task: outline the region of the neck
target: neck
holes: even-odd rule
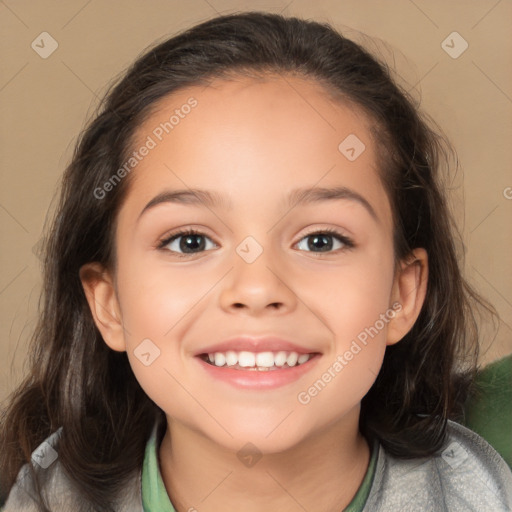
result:
[[[286,512],[312,510],[319,512],[342,511],[350,502],[356,493],[367,471],[370,455],[368,443],[358,430],[359,408],[338,422],[306,438],[296,445],[278,453],[266,453],[254,464],[242,464],[235,451],[226,449],[202,434],[168,418],[166,431],[159,450],[162,477],[169,496],[177,512],[189,512],[197,509],[203,512],[218,512],[226,510],[226,503],[230,509],[257,512],[276,510]]]

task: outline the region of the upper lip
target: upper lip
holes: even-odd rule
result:
[[[247,351],[256,353],[269,351],[274,352],[284,351],[289,352],[296,352],[299,354],[305,354],[318,353],[319,351],[312,348],[309,348],[276,336],[257,337],[245,336],[237,336],[218,343],[204,347],[195,353],[196,356],[209,353],[233,351]]]

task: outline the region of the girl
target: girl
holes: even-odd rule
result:
[[[385,66],[326,24],[255,12],[220,17],[201,24],[145,52],[107,96],[100,112],[84,132],[63,180],[61,200],[46,247],[44,307],[34,340],[31,373],[13,395],[1,424],[1,486],[6,511],[269,511],[511,510],[512,474],[498,454],[480,437],[455,422],[475,369],[477,331],[472,308],[481,301],[463,279],[455,256],[454,232],[438,171],[447,155],[442,141],[391,78]]]

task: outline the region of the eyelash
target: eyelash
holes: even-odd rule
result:
[[[185,258],[189,256],[192,256],[197,253],[182,254],[175,251],[170,251],[165,247],[173,241],[181,237],[192,235],[200,235],[209,238],[209,237],[200,231],[193,229],[187,229],[170,234],[158,242],[157,249],[171,252],[180,258]],[[352,240],[334,229],[330,228],[313,231],[304,235],[299,241],[314,235],[321,235],[319,234],[329,235],[341,242],[345,246],[341,249],[337,249],[343,251],[349,250],[355,247],[355,245]],[[330,251],[326,253],[320,252],[316,253],[312,251],[306,251],[315,254],[329,254],[337,251]]]

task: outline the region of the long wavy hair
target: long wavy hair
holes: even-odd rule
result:
[[[147,49],[109,89],[90,122],[80,135],[71,161],[64,173],[59,201],[44,243],[44,281],[39,322],[31,341],[29,374],[11,396],[0,416],[0,488],[5,499],[22,465],[31,461],[31,452],[52,432],[63,426],[58,458],[82,498],[96,511],[111,511],[118,492],[133,470],[141,469],[146,443],[155,421],[165,418],[164,412],[143,392],[132,371],[126,354],[109,349],[96,328],[79,277],[80,266],[95,261],[115,269],[114,237],[116,217],[130,181],[126,178],[99,200],[93,192],[109,180],[133,151],[134,133],[163,97],[187,86],[208,84],[212,79],[289,73],[317,81],[331,97],[362,108],[372,123],[380,158],[380,177],[392,206],[395,262],[406,258],[414,248],[423,247],[429,254],[429,281],[424,305],[411,331],[397,344],[387,348],[382,368],[361,406],[360,429],[368,438],[376,438],[393,456],[405,458],[427,456],[437,451],[445,438],[447,419],[459,413],[477,364],[478,338],[477,306],[495,310],[473,290],[462,276],[457,243],[461,240],[445,197],[443,168],[448,168],[453,151],[433,121],[420,111],[416,102],[394,81],[387,65],[333,28],[328,24],[261,12],[247,12],[213,18]],[[49,509],[39,493],[41,511]]]

